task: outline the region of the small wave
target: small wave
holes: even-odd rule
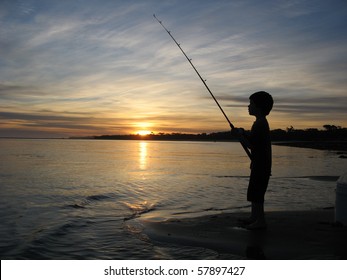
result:
[[[338,180],[339,176],[326,176],[322,175],[324,176],[304,176],[282,177],[272,177],[272,179],[308,179],[318,181],[329,181],[333,182]],[[232,178],[247,179],[250,177],[248,176],[242,176],[223,175],[219,176],[214,176],[217,178]]]
[[[333,182],[338,180],[339,176],[308,176],[304,178],[306,178],[311,179],[309,180],[324,181],[329,181]]]
[[[111,198],[111,196],[109,195],[91,195],[93,196],[89,196],[85,199],[92,201],[96,200],[97,201],[98,201]]]
[[[240,176],[226,175],[218,175],[214,177],[219,178],[240,178],[244,179],[245,178],[249,178],[249,176]]]
[[[82,199],[78,202],[71,204],[65,205],[64,207],[79,209],[83,209],[87,207],[91,203],[105,200],[113,198],[112,197],[112,195],[106,194],[102,194],[100,195],[94,195],[88,196]]]
[[[66,205],[65,207],[78,209],[82,209],[87,208],[83,205],[75,204],[68,204],[70,205]]]
[[[318,181],[325,181],[334,182],[338,180],[339,176],[299,176],[297,177],[295,176],[291,177],[274,177],[271,179],[306,179]]]
[[[156,208],[156,207],[155,203],[150,203],[146,201],[144,201],[144,202],[136,204],[132,204],[128,202],[124,202],[124,206],[125,204],[133,213],[129,216],[124,218],[124,221],[126,221],[134,219],[141,216],[141,215],[155,210]]]
[[[184,211],[172,213],[172,215],[181,215],[192,214],[196,214],[208,212],[212,212],[229,211],[237,210],[241,209],[250,208],[250,205],[243,205],[245,206],[230,207],[224,208],[220,208],[212,207],[204,209],[192,211]]]
[[[150,239],[149,238],[144,232],[144,227],[138,220],[132,219],[131,220],[127,220],[127,222],[123,224],[123,229],[133,235],[140,240],[144,241],[145,242],[150,243]]]

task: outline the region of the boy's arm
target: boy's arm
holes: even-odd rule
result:
[[[248,149],[252,149],[252,145],[249,139],[249,135],[247,135],[247,134],[243,128],[234,128],[232,131],[233,134],[236,135],[241,143],[241,144],[245,145]]]

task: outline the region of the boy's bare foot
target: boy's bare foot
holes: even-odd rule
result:
[[[265,220],[259,220],[258,218],[258,220],[246,226],[246,229],[251,230],[265,230],[267,228],[267,224],[266,224]]]
[[[245,225],[249,225],[257,221],[256,220],[256,219],[252,217],[248,217],[250,218],[240,218],[237,220],[241,223]]]

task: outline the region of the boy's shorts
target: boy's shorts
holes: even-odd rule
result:
[[[247,200],[251,202],[260,203],[264,203],[265,192],[266,192],[270,176],[270,175],[267,171],[266,173],[256,172],[252,169],[251,172],[248,189],[247,194]]]

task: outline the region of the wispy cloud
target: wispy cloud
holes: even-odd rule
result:
[[[289,126],[294,122],[301,127],[323,124],[326,119],[345,127],[346,121],[343,117],[346,102],[347,39],[345,35],[347,6],[343,1],[258,1],[254,0],[242,1],[145,1],[111,1],[106,0],[56,1],[33,0],[29,1],[0,1],[0,108],[0,136],[8,136],[12,133],[20,134],[21,129],[27,136],[31,128],[34,134],[87,135],[97,133],[128,133],[136,131],[136,127],[147,124],[152,131],[215,131],[229,129],[227,124],[196,75],[171,39],[152,17],[155,12],[180,43],[207,82],[209,86],[238,126],[250,127],[252,120],[247,114],[248,95],[257,90],[266,90],[274,95],[275,105],[271,118],[273,126]]]

